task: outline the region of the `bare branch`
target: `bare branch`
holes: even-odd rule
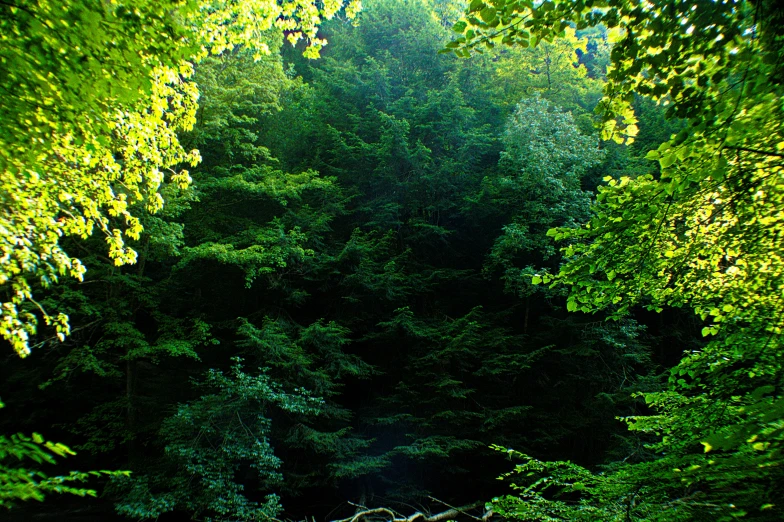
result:
[[[382,508],[365,509],[356,513],[352,516],[344,519],[334,520],[331,522],[355,522],[376,515],[386,515],[389,522],[438,522],[453,518],[459,515],[463,515],[481,521],[487,518],[481,518],[468,514],[467,511],[484,506],[484,502],[477,502],[467,505],[459,507],[452,507],[445,503],[436,499],[432,499],[451,508],[450,509],[429,516],[421,512],[417,512],[407,517],[403,518],[398,517],[393,511],[387,508]]]
[[[462,511],[462,509],[473,509],[481,506],[483,503],[475,503],[471,505],[464,508],[457,508],[453,506],[431,496],[428,496],[428,498],[445,506],[464,515],[479,521],[483,520],[478,517],[472,515],[466,512]]]

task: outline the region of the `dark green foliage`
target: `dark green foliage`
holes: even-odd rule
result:
[[[290,393],[283,390],[263,373],[254,376],[243,371],[240,359],[236,359],[229,375],[211,369],[200,387],[213,391],[179,408],[177,412],[161,424],[159,439],[165,446],[165,457],[160,465],[163,469],[158,473],[117,481],[116,488],[130,490],[116,507],[119,513],[137,518],[153,518],[172,510],[183,510],[206,521],[254,520],[275,517],[281,510],[274,488],[280,484],[282,477],[278,471],[281,463],[270,444],[270,410],[276,409],[298,415],[315,416],[323,412],[323,400],[297,387]],[[242,482],[251,481],[254,490],[263,495],[263,501],[249,500]]]
[[[685,348],[699,348],[692,324],[663,324],[642,314],[612,324],[577,312],[563,289],[533,284],[566,260],[546,233],[553,227],[573,231],[590,218],[597,180],[617,172],[635,176],[656,172],[643,150],[670,137],[659,107],[639,98],[640,146],[600,144],[590,116],[606,73],[607,31],[579,32],[552,49],[561,60],[548,70],[542,53],[488,54],[470,62],[436,52],[449,42],[452,14],[463,8],[454,1],[376,0],[366,7],[357,26],[336,18],[322,27],[330,43],[318,62],[275,54],[258,59],[239,51],[204,59],[194,71],[201,95],[196,127],[180,136],[182,144],[198,148],[204,161],[190,172],[194,182],[186,192],[163,186],[164,211],[144,217],[144,235],[129,243],[139,254],[137,265],[116,267],[101,258],[101,241],[68,242],[88,267],[84,284],[64,284],[50,291],[43,305],[68,313],[74,331],[63,344],[37,337],[40,367],[4,370],[17,400],[50,407],[39,415],[61,430],[86,463],[132,471],[130,478],[113,479],[105,497],[122,517],[225,521],[346,516],[328,513],[346,499],[372,507],[393,502],[427,504],[429,494],[455,506],[485,500],[509,492],[496,478],[510,463],[487,448],[493,443],[524,452],[531,472],[558,477],[559,485],[602,483],[624,461],[663,470],[650,429],[629,433],[618,417],[641,419],[649,407],[634,392],[662,393],[660,374]],[[498,504],[498,512],[514,517],[516,496]],[[551,489],[536,498],[536,513],[547,512]],[[585,501],[598,514],[605,497]],[[659,496],[666,487],[652,484],[646,491]],[[748,412],[744,420],[754,423],[764,413]],[[561,84],[544,85],[546,70]],[[29,431],[37,430],[41,418],[29,418]],[[613,482],[621,496],[636,494]],[[269,37],[274,51],[283,34]],[[557,474],[542,459],[556,460]]]
[[[20,502],[32,500],[41,501],[47,496],[53,493],[75,495],[80,497],[96,496],[96,490],[83,487],[77,487],[72,484],[84,483],[96,477],[109,476],[127,476],[127,472],[91,471],[86,473],[74,471],[58,476],[49,476],[39,468],[44,464],[54,465],[57,458],[76,454],[63,444],[46,441],[38,432],[28,436],[20,433],[9,436],[0,435],[0,508],[10,509]],[[0,410],[5,406],[0,402]]]

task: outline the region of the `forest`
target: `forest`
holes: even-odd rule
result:
[[[178,521],[223,522],[784,521],[784,12],[776,0],[169,0],[0,0],[0,519],[11,522]]]

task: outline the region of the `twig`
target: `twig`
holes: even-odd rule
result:
[[[428,495],[428,498],[443,505],[448,507],[453,510],[457,511],[473,519],[481,521],[482,519],[478,517],[472,515],[463,511],[463,509],[473,509],[482,506],[482,503],[478,502],[464,508],[457,508],[440,500]]]

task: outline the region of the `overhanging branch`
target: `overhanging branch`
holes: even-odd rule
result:
[[[784,154],[770,151],[768,151],[746,147],[729,146],[725,146],[724,149],[731,150],[746,152],[768,156],[782,158],[784,158]]]

